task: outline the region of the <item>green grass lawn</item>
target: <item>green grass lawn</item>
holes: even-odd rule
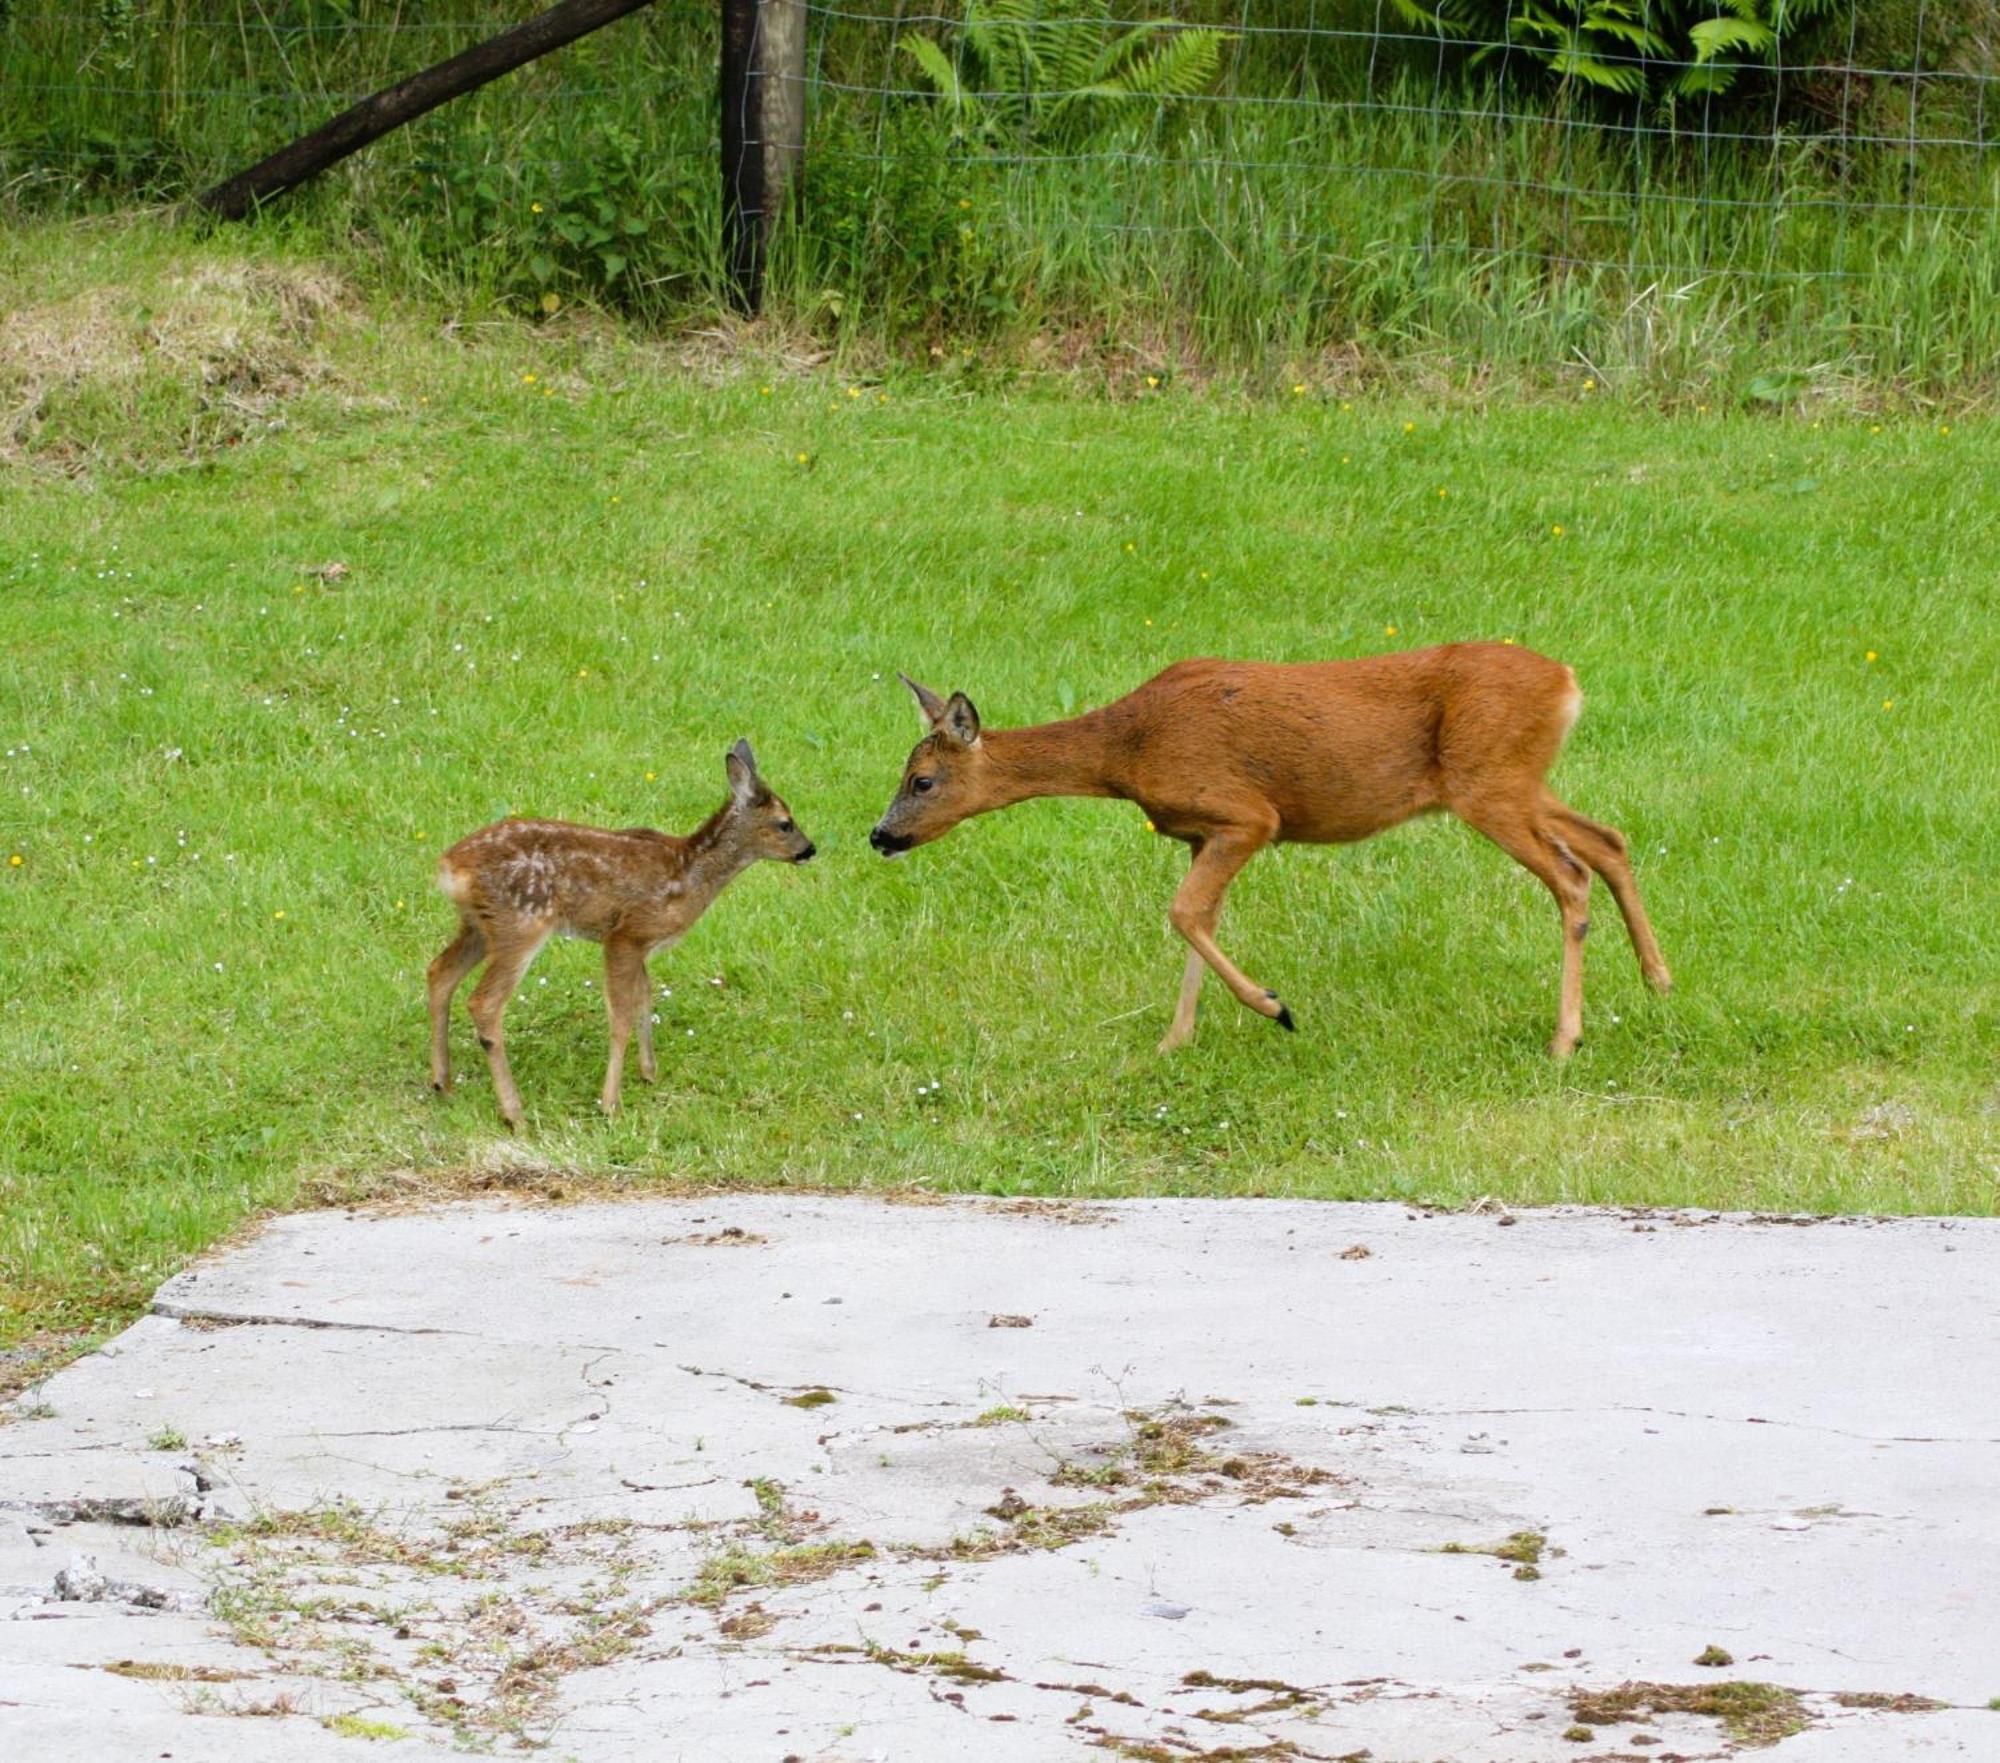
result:
[[[1585,390],[1566,401],[1484,407],[1302,391],[1273,404],[1164,384],[1135,401],[977,385],[963,374],[877,385],[740,364],[701,369],[589,328],[443,330],[420,315],[316,307],[238,277],[276,370],[201,384],[201,365],[132,341],[186,295],[187,248],[15,240],[0,247],[0,306],[30,311],[13,340],[101,326],[99,368],[45,371],[40,410],[0,474],[0,1294],[9,1335],[106,1320],[257,1209],[490,1157],[499,1125],[460,998],[457,1093],[427,1092],[422,971],[453,925],[430,877],[445,844],[507,811],[685,830],[722,798],[724,748],[743,733],[823,851],[810,869],[750,872],[675,951],[656,959],[663,1079],[606,1123],[593,1105],[606,1048],[596,949],[557,943],[536,963],[508,1021],[538,1159],[638,1186],[665,1179],[1083,1194],[1193,1193],[1654,1203],[1794,1210],[1992,1212],[1996,1201],[1996,810],[2000,810],[2000,493],[1994,424],[1645,412]],[[1540,886],[1457,822],[1429,819],[1359,847],[1266,853],[1232,890],[1221,942],[1298,1014],[1288,1037],[1209,986],[1196,1045],[1156,1058],[1182,961],[1164,912],[1185,860],[1124,804],[1040,801],[982,820],[894,866],[865,846],[917,728],[894,669],[970,693],[995,727],[1105,701],[1179,656],[1340,657],[1471,636],[1510,637],[1574,664],[1590,701],[1553,780],[1568,801],[1625,829],[1678,989],[1651,997],[1600,890],[1581,1054],[1548,1062],[1560,929]]]

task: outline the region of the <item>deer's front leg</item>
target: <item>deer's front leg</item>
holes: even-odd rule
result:
[[[1164,1054],[1185,1045],[1193,1038],[1200,986],[1206,970],[1204,958],[1199,951],[1191,947],[1187,954],[1181,988],[1170,1028],[1156,1049]]]
[[[606,1000],[610,1023],[610,1052],[600,1103],[605,1114],[615,1114],[619,1109],[625,1051],[636,1026],[648,1016],[649,984],[642,947],[616,935],[605,941]],[[642,1070],[650,1064],[649,1034],[642,1034],[641,1050]]]
[[[1231,962],[1214,941],[1214,930],[1228,886],[1238,871],[1274,836],[1275,825],[1269,829],[1238,827],[1212,836],[1204,842],[1168,911],[1173,927],[1244,1005],[1290,1029],[1295,1027],[1289,1009],[1274,992],[1260,986]],[[1182,999],[1191,1031],[1192,1013],[1188,983],[1184,978]]]
[[[653,1027],[653,994],[649,971],[642,956],[640,960],[641,993],[638,1005],[637,1033],[639,1042],[639,1068],[642,1079],[649,1084],[657,1080]]]

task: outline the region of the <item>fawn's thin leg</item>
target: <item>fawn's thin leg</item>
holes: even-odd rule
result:
[[[1187,952],[1181,988],[1170,1028],[1159,1044],[1157,1051],[1166,1053],[1186,1044],[1193,1038],[1200,985],[1206,971],[1206,964],[1202,955],[1192,947]]]
[[[1583,944],[1589,928],[1588,909],[1590,871],[1567,842],[1567,825],[1535,809],[1482,805],[1471,813],[1460,807],[1456,811],[1542,881],[1558,903],[1564,930],[1560,996],[1556,1030],[1549,1049],[1552,1057],[1567,1058],[1580,1041],[1582,1028]]]
[[[525,927],[503,943],[496,937],[488,938],[493,955],[468,1004],[482,1045],[487,1054],[500,1112],[509,1129],[519,1131],[524,1121],[521,1096],[514,1082],[505,1051],[503,1018],[505,1010],[530,963],[551,932],[552,926]]]
[[[1290,1011],[1274,992],[1261,987],[1235,966],[1216,944],[1213,934],[1227,887],[1244,864],[1270,841],[1271,833],[1262,829],[1230,828],[1209,837],[1201,846],[1168,911],[1172,926],[1243,1004],[1289,1029],[1294,1027]],[[1184,978],[1183,997],[1188,989]]]
[[[616,935],[604,941],[606,979],[605,992],[610,1025],[610,1053],[599,1105],[606,1114],[615,1114],[619,1108],[624,1057],[637,1020],[647,1014],[649,983],[641,947]]]
[[[640,993],[638,1001],[637,1030],[639,1045],[639,1065],[641,1078],[648,1083],[656,1082],[657,1070],[654,1046],[652,984],[642,953],[640,960]]]
[[[429,965],[427,991],[431,1031],[431,1070],[433,1091],[444,1092],[450,1085],[449,1014],[451,1001],[460,984],[485,953],[485,938],[477,926],[469,920],[463,921],[457,936]]]
[[[1578,854],[1611,887],[1646,982],[1660,992],[1671,990],[1671,977],[1649,922],[1629,860],[1627,841],[1616,829],[1583,816],[1550,796],[1545,805],[1563,824]]]

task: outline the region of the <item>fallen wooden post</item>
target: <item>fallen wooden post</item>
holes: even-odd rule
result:
[[[404,124],[547,53],[651,4],[653,0],[565,0],[551,9],[374,94],[251,167],[223,181],[196,198],[196,207],[225,219],[242,218],[262,202],[300,184]]]

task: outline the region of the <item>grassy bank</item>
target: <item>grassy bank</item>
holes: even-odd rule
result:
[[[1382,24],[1372,0],[1321,7],[1309,31],[1290,12],[1198,0],[1166,11],[1235,30],[1213,87],[1166,104],[1101,108],[1080,131],[1059,132],[998,105],[968,120],[927,99],[901,37],[957,41],[946,24],[858,6],[815,15],[804,180],[774,245],[769,310],[807,345],[857,364],[929,364],[969,346],[1018,366],[1084,360],[1133,372],[1217,372],[1276,387],[1312,370],[1408,386],[1592,376],[1654,399],[1778,403],[1824,393],[1876,407],[1985,402],[2000,358],[2000,156],[1992,135],[1992,46],[1967,5],[1933,3],[1899,25],[1815,38],[1786,88],[1747,74],[1732,102],[1624,107],[1523,73],[1512,79]],[[547,300],[594,303],[675,336],[712,324],[725,303],[719,246],[714,13],[656,7],[434,113],[279,203],[269,221],[366,254],[372,277],[419,297],[534,314]],[[99,16],[38,1],[0,16],[0,200],[24,212],[73,212],[176,200],[253,161],[364,93],[511,19],[484,0],[437,8],[118,8]],[[1852,55],[1887,72],[1848,82],[1817,65]]]
[[[1602,405],[1594,388],[1523,405],[1299,392],[1260,402],[1143,383],[1132,399],[984,392],[939,376],[871,382],[710,359],[701,373],[600,326],[446,328],[291,259],[245,264],[152,234],[16,231],[0,249],[0,368],[15,426],[0,436],[0,922],[0,1291],[10,1332],[118,1313],[175,1264],[260,1208],[486,1158],[498,1138],[488,1086],[460,1017],[458,1093],[426,1094],[421,972],[450,927],[429,875],[445,843],[507,810],[684,829],[721,799],[723,748],[745,732],[825,854],[811,870],[752,872],[657,970],[665,1079],[612,1124],[594,1117],[604,1031],[594,948],[546,950],[509,1020],[537,1158],[609,1179],[885,1184],[1046,1194],[1255,1193],[1986,1213],[1996,1204],[1993,853],[2000,501],[1990,423],[1652,414]],[[893,669],[971,692],[996,726],[1105,700],[1180,655],[1341,656],[1470,636],[1509,636],[1575,664],[1591,701],[1555,779],[1569,801],[1626,829],[1679,990],[1647,997],[1607,910],[1591,946],[1586,1046],[1565,1068],[1544,1059],[1559,952],[1554,910],[1529,878],[1455,822],[1425,822],[1355,849],[1267,854],[1233,890],[1223,944],[1293,1004],[1302,1032],[1279,1036],[1211,988],[1198,1044],[1169,1062],[1153,1056],[1180,966],[1163,914],[1182,861],[1127,808],[1088,802],[1018,807],[893,867],[864,846],[916,728]]]

